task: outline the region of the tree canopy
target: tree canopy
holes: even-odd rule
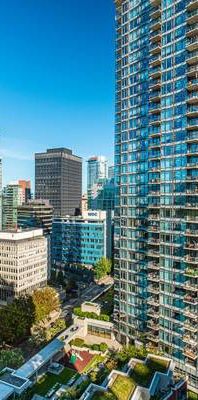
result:
[[[110,274],[112,265],[111,260],[108,259],[104,257],[102,257],[95,265],[94,270],[94,274],[97,280],[98,280],[104,277],[109,274]]]
[[[37,323],[47,318],[51,312],[60,310],[60,304],[59,297],[55,289],[54,289],[50,287],[45,287],[47,288],[35,290],[32,296],[33,303],[35,308],[35,322]]]

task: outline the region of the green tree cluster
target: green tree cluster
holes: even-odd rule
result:
[[[100,279],[105,277],[106,275],[110,274],[112,266],[111,260],[108,259],[104,257],[103,257],[95,264],[94,269],[94,275],[97,280],[101,280]]]
[[[0,310],[0,342],[1,344],[5,343],[10,344],[18,344],[23,340],[30,335],[30,330],[35,318],[35,308],[32,299],[29,295],[25,297],[21,297],[16,299],[10,304]]]
[[[21,366],[23,364],[24,360],[23,355],[20,349],[12,349],[10,350],[0,350],[0,371],[6,367],[13,368],[17,368]]]
[[[16,345],[23,341],[30,336],[31,332],[31,328],[34,324],[39,322],[47,318],[52,311],[60,311],[60,305],[58,296],[55,290],[49,287],[43,289],[39,289],[34,292],[32,296],[28,295],[17,298],[10,304],[0,310],[0,343],[1,345],[6,343],[12,345]]]
[[[32,296],[32,300],[35,307],[35,322],[37,323],[44,320],[49,316],[52,311],[59,311],[60,309],[60,304],[59,297],[55,289],[54,289],[50,287],[45,287],[47,288],[35,290]]]

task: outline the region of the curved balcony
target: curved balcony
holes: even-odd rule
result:
[[[198,60],[198,51],[197,50],[190,52],[187,56],[187,60],[186,60],[189,65],[197,64]],[[198,23],[197,25],[197,35],[198,33]]]
[[[157,270],[157,272],[160,268],[159,264],[155,262],[148,262],[148,269],[155,270]]]
[[[193,36],[189,38],[188,38],[186,47],[188,51],[193,51],[197,49],[198,49],[198,36]],[[198,25],[197,23],[196,25]]]
[[[197,22],[198,22],[198,14],[196,9],[191,11],[190,10],[188,11],[187,16],[187,23],[189,24],[193,24]]]
[[[191,0],[187,6],[187,10],[189,11],[194,10],[198,8],[198,0]]]
[[[198,357],[198,353],[195,351],[194,347],[190,347],[189,345],[187,346],[186,346],[183,353],[186,357],[191,359],[195,361],[195,359],[196,361]]]
[[[160,42],[161,40],[161,35],[162,37],[161,30],[162,29],[157,29],[159,30],[155,30],[151,32],[150,37],[150,41],[154,43],[156,42]]]
[[[186,114],[188,118],[189,117],[190,119],[190,117],[194,118],[192,117],[198,117],[198,105],[191,105],[189,106],[188,106]],[[198,125],[198,122],[197,123]]]
[[[198,79],[194,78],[196,79],[191,78],[188,82],[187,87],[188,91],[192,91],[197,90],[198,92]],[[197,72],[198,74],[198,69]]]
[[[195,305],[197,305],[198,303],[198,297],[197,297],[187,294],[188,295],[184,296],[184,302],[188,304]]]
[[[193,103],[197,104],[198,102],[198,91],[193,92],[192,90],[192,92],[188,94],[187,101],[189,104],[195,104]]]

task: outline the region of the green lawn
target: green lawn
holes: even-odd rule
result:
[[[149,358],[151,359],[148,359],[146,364],[138,363],[135,366],[130,375],[136,385],[144,386],[145,387],[149,387],[156,371],[164,373],[166,372],[168,367],[168,363],[166,361],[158,359],[153,358]]]
[[[119,375],[118,375],[112,385],[111,388],[112,393],[113,393],[118,400],[129,400],[135,388],[135,385],[132,379],[131,378]]]
[[[98,365],[96,364],[102,363],[104,361],[104,357],[100,355],[97,354],[93,356],[93,357],[84,369],[83,372],[84,373],[85,373],[92,369],[96,366]]]
[[[71,377],[75,375],[75,371],[71,369],[67,368],[65,368],[59,376],[48,373],[43,376],[35,385],[33,389],[34,389],[34,393],[40,395],[46,395],[47,392],[57,383],[65,384],[69,381]]]

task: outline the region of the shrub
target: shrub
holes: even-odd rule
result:
[[[77,338],[73,339],[70,343],[71,345],[79,347],[84,347],[85,344],[83,339]]]
[[[97,344],[93,344],[92,347],[92,349],[96,351],[100,351],[100,345]]]
[[[108,348],[108,345],[105,343],[101,343],[100,346],[100,350],[101,352],[105,352]]]

